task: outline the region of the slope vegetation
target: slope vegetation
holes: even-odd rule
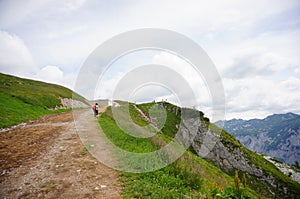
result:
[[[201,123],[198,127],[198,132],[192,144],[193,150],[200,156],[202,155],[201,150],[203,148],[207,148],[211,151],[204,157],[216,165],[229,175],[234,176],[235,170],[238,170],[247,173],[249,185],[255,190],[267,197],[294,198],[300,198],[300,185],[284,174],[274,165],[263,158],[263,156],[251,151],[242,145],[237,139],[227,132],[210,123],[208,119],[204,120],[205,124]],[[164,107],[178,117],[180,117],[180,114],[175,114],[179,112],[180,108],[170,104],[164,103]],[[209,138],[216,141],[212,148],[210,143],[205,140]],[[173,126],[174,129],[177,126]]]
[[[73,92],[69,89],[58,85],[45,83],[43,82],[31,80],[3,74],[0,73],[0,107],[1,111],[0,116],[0,128],[6,127],[20,123],[26,121],[36,119],[43,115],[59,112],[63,110],[55,110],[57,111],[50,110],[62,105],[60,100],[63,98],[72,98],[74,95],[74,99],[86,103],[84,98]]]
[[[123,193],[123,198],[211,198],[221,193],[228,188],[234,187],[234,179],[212,163],[200,157],[190,148],[178,160],[163,168],[152,172],[135,174],[123,172],[121,175],[121,180],[124,186]],[[175,126],[181,120],[171,111],[167,111],[167,119],[165,123],[165,127],[154,136],[150,138],[139,138],[133,137],[125,133],[119,128],[114,119],[110,106],[102,115],[99,120],[102,130],[115,145],[127,151],[138,153],[146,153],[154,151],[162,147],[167,143],[171,141],[175,132]],[[141,105],[129,104],[129,112],[134,123],[140,126],[148,125],[150,122],[149,118],[146,118],[149,112],[149,108],[155,104],[145,104]],[[140,162],[129,156],[127,157],[122,156],[119,163],[121,167],[131,166],[129,167],[146,168],[157,163],[155,159],[150,162]],[[243,190],[243,196],[250,198],[258,198],[260,195],[248,187]],[[169,104],[171,110],[174,106]],[[154,117],[151,123],[155,123]],[[116,150],[116,156],[120,155]],[[118,109],[122,109],[122,102],[121,105]]]
[[[123,173],[124,193],[125,198],[201,198],[219,196],[228,194],[228,198],[240,198],[241,196],[233,197],[231,191],[234,190],[233,182],[239,178],[244,174],[248,184],[245,190],[245,198],[256,198],[261,197],[272,198],[276,197],[283,198],[299,198],[300,185],[292,180],[281,172],[271,163],[266,160],[261,156],[247,149],[237,140],[231,135],[225,131],[210,123],[208,118],[205,118],[203,113],[195,110],[189,110],[191,114],[195,114],[199,116],[202,122],[197,126],[198,132],[191,146],[182,157],[175,162],[164,168],[154,172],[139,174],[133,174]],[[145,153],[157,150],[174,138],[177,132],[180,121],[182,109],[174,105],[165,102],[163,103],[152,103],[136,105],[130,103],[129,110],[132,120],[140,126],[144,126],[150,123],[154,126],[160,126],[159,121],[162,114],[155,114],[155,110],[153,106],[163,107],[166,111],[166,120],[161,130],[154,136],[150,138],[135,138],[124,133],[118,126],[115,121],[110,108],[103,114],[99,121],[102,128],[107,135],[117,146],[128,151],[139,153]],[[218,138],[212,150],[205,157],[201,157],[201,146],[208,144],[203,142],[207,133]],[[149,162],[142,163],[128,157],[121,157],[120,165],[124,166],[143,167],[149,167]],[[184,124],[189,124],[186,120]],[[217,134],[218,130],[222,134]]]

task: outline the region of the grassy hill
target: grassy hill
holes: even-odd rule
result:
[[[85,99],[77,94],[66,88],[62,86],[26,79],[0,73],[0,107],[1,111],[0,116],[0,128],[6,127],[20,123],[26,121],[36,119],[41,116],[46,114],[57,113],[63,110],[55,110],[57,111],[49,110],[61,105],[61,101],[58,97],[65,98],[72,98],[74,93],[74,98],[85,103]]]
[[[250,170],[246,170],[242,171],[237,168],[227,169],[223,167],[220,160],[199,157],[192,147],[187,150],[181,158],[164,168],[153,172],[138,174],[134,174],[123,172],[121,178],[124,185],[123,194],[125,198],[213,198],[218,195],[221,198],[272,198],[276,197],[283,198],[297,198],[299,191],[300,185],[289,178],[282,173],[272,164],[259,155],[247,149],[237,140],[231,135],[223,130],[220,136],[220,139],[216,146],[224,145],[229,151],[230,155],[234,157],[239,154],[237,157],[240,165],[250,165]],[[178,129],[176,127],[180,122],[180,108],[165,102],[164,107],[167,111],[167,118],[163,128],[154,136],[150,138],[136,138],[124,133],[118,126],[115,121],[110,107],[100,118],[99,122],[104,132],[114,144],[125,150],[138,153],[145,153],[157,150],[173,139]],[[149,110],[155,103],[148,103],[139,105],[129,104],[129,110],[132,120],[141,127],[149,124],[149,120],[145,119],[135,107],[142,111],[145,115],[149,116]],[[150,162],[138,162],[130,157],[120,157],[120,166],[143,167],[147,168]],[[248,185],[247,184],[245,190],[241,184],[240,187],[243,191],[243,197],[236,193],[236,181],[242,182],[244,174]],[[218,127],[210,123],[202,112],[198,112],[201,119],[213,133]],[[212,152],[221,155],[218,149]],[[150,164],[155,165],[155,158]],[[122,110],[122,102],[120,101],[121,107],[118,108]],[[235,170],[239,170],[237,175]],[[254,171],[259,171],[256,175]]]
[[[222,197],[227,194],[233,196],[238,196],[234,183],[234,178],[224,172],[219,168],[210,162],[198,156],[190,149],[183,154],[178,160],[166,167],[152,172],[138,174],[121,172],[121,180],[124,186],[123,193],[123,198],[207,198],[211,198],[218,194]],[[167,120],[163,129],[157,135],[150,138],[136,138],[124,133],[117,125],[113,118],[112,111],[110,107],[102,115],[99,120],[101,127],[110,140],[117,146],[128,151],[138,153],[145,153],[157,150],[171,140],[175,129],[175,125],[180,121],[170,110],[167,114]],[[125,167],[129,165],[132,167],[143,167],[147,168],[150,164],[155,164],[155,159],[150,162],[138,162],[131,157],[119,157],[120,161],[120,166]],[[141,126],[146,126],[149,122],[143,118],[139,112],[134,108],[135,104],[130,104],[129,109],[132,120],[137,124]],[[241,188],[243,197],[248,198],[257,198],[261,196],[246,185],[245,189]],[[151,104],[145,104],[139,105],[137,106],[146,113]],[[241,179],[242,173],[239,174]]]

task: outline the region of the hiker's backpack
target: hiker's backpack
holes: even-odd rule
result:
[[[92,107],[94,111],[95,109],[96,111],[96,106],[95,105]]]

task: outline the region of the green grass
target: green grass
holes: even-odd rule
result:
[[[176,168],[176,163],[154,172],[135,174],[123,172],[121,179],[124,185],[123,194],[124,198],[183,198],[186,196],[197,195],[196,191],[200,189],[202,182],[202,178],[192,178],[188,181],[187,179],[188,175],[183,169]],[[99,120],[101,127],[111,141],[113,141],[115,145],[125,150],[138,153],[146,153],[152,151],[158,148],[151,141],[150,139],[135,138],[126,134],[118,128],[113,119],[104,113]],[[134,167],[136,166],[141,167],[147,167],[146,162],[137,162],[129,157],[122,157],[120,164],[123,167],[127,165]]]
[[[107,134],[107,135],[109,139],[114,141],[114,144],[120,148],[124,149],[124,150],[137,153],[150,152],[154,150],[154,148],[151,142],[152,141],[148,139],[138,138],[133,137],[125,133],[118,127],[113,119],[106,114],[102,114],[101,118],[100,116],[100,121],[101,127],[104,131],[105,132],[110,132],[108,131],[112,132]]]
[[[48,114],[57,113],[69,110],[61,110],[53,111],[49,109],[62,105],[61,104],[59,97],[66,98],[73,98],[85,102],[84,98],[73,92],[69,89],[58,85],[25,79],[3,74],[0,73],[0,106],[1,110],[0,117],[0,128],[11,126],[25,121],[32,120],[36,119],[44,115]]]
[[[133,173],[121,172],[121,181],[123,184],[123,197],[126,198],[205,198],[206,196],[210,197],[213,190],[217,188],[227,187],[233,185],[233,178],[223,172],[217,167],[203,159],[188,151],[186,151],[183,156],[173,163],[163,168],[156,171],[145,173],[135,174]],[[110,108],[108,108],[106,112],[99,118],[99,122],[103,131],[112,142],[119,147],[125,150],[137,153],[144,153],[151,152],[160,148],[163,144],[160,140],[172,140],[168,136],[170,132],[165,135],[163,131],[151,138],[135,138],[125,133],[116,125]],[[116,151],[116,155],[119,159],[120,166],[142,167],[146,169],[150,166],[153,165],[155,161],[160,161],[154,159],[149,162],[139,162],[129,157],[120,157]],[[129,106],[131,118],[137,124],[143,126],[147,123],[132,106]],[[177,123],[177,118],[175,122],[174,121],[175,116],[169,113],[166,125],[172,126]],[[249,189],[252,196],[258,196],[254,191]],[[145,107],[139,106],[140,109],[145,110]],[[173,124],[168,124],[169,122]]]
[[[177,116],[170,111],[167,111],[166,114],[167,118],[166,119],[167,121],[163,126],[162,130],[165,135],[171,138],[173,138],[177,132],[179,130],[175,127],[180,124],[180,117]],[[149,103],[145,104],[142,104],[138,105],[138,108],[141,109],[149,118],[149,109],[156,103]],[[176,107],[170,104],[170,109],[173,108],[175,108]],[[159,105],[161,105],[160,103]]]

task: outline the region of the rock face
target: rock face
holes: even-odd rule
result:
[[[278,168],[286,175],[289,176],[295,181],[299,183],[300,183],[300,172],[297,172],[297,170],[293,169],[292,166],[282,162],[277,162],[279,161],[273,160],[274,159],[270,156],[264,156],[264,158],[273,163]]]
[[[201,119],[199,124],[192,116],[190,121],[183,121],[184,125],[193,125],[193,129],[197,128],[197,132],[195,136],[192,133],[186,132],[182,135],[187,141],[192,135],[194,138],[191,145],[194,150],[199,156],[204,158],[218,166],[224,171],[229,174],[233,174],[236,169],[247,174],[249,185],[257,191],[268,197],[293,198],[300,198],[299,184],[293,181],[277,169],[275,165],[270,162],[260,155],[251,151],[245,147],[234,137],[225,131],[213,125],[210,125],[209,121],[202,115],[204,114],[197,112]],[[169,107],[164,105],[167,111],[171,111],[175,115],[179,117],[182,112],[173,106]],[[184,130],[187,131],[188,127]]]
[[[262,169],[257,168],[254,164],[250,163],[247,157],[244,153],[240,147],[232,145],[231,143],[226,143],[226,144],[223,142],[227,142],[221,137],[220,136],[220,140],[217,141],[214,147],[207,155],[205,158],[209,159],[217,164],[226,171],[229,172],[236,169],[243,171],[256,176],[260,176],[264,175]],[[199,154],[199,147],[201,144],[199,145],[199,138],[203,136],[197,136],[195,139],[196,142],[193,143],[193,148],[197,151],[199,155],[201,155],[201,151]]]
[[[236,169],[258,177],[263,177],[263,169],[259,168],[254,164],[250,162],[247,156],[242,149],[242,145],[239,143],[233,143],[229,141],[222,135],[214,134],[216,132],[209,131],[206,125],[202,124],[199,128],[198,133],[193,142],[192,146],[198,155],[208,159],[216,164],[225,171],[230,173]],[[206,134],[210,134],[210,137],[215,137],[210,139],[212,142],[205,141]],[[203,154],[203,148],[210,149],[208,153]]]
[[[282,182],[280,178],[270,171],[272,169],[278,170],[273,164],[271,164],[261,156],[251,151],[246,148],[238,141],[234,137],[223,131],[221,134],[220,132],[208,129],[206,125],[202,121],[202,124],[198,128],[198,133],[195,138],[192,146],[199,156],[207,159],[217,165],[223,170],[229,174],[234,172],[234,170],[238,170],[246,173],[251,182],[253,186],[263,187],[262,190],[270,193],[266,193],[266,195],[273,195],[275,191],[278,191],[282,197],[291,198],[299,198],[300,190],[296,191],[292,191],[288,189],[288,185]],[[260,165],[266,165],[263,167]]]
[[[223,128],[229,132],[242,142],[246,147],[253,151],[260,153],[267,154],[278,159],[283,161],[287,163],[294,164],[295,162],[300,160],[300,116],[292,113],[288,113],[286,114],[279,114],[273,115],[261,120],[257,119],[249,120],[237,120],[235,119],[224,122],[224,126]],[[216,125],[221,124],[221,122],[217,122]]]
[[[62,109],[77,108],[86,108],[90,107],[86,104],[80,101],[68,98],[60,98],[61,102],[61,106],[58,106],[54,108],[57,109]]]

